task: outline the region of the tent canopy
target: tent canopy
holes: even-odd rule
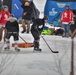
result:
[[[57,1],[53,0],[47,0],[45,6],[44,15],[48,16],[49,20],[48,21],[49,23],[57,22],[59,20],[60,16],[60,14],[61,14],[63,10],[65,10],[66,3],[67,4],[69,4],[71,9],[76,10],[76,2],[68,2],[68,0],[65,1],[67,2],[65,2],[62,0],[62,3],[61,0],[55,0]],[[56,23],[56,24],[57,24],[58,23]]]

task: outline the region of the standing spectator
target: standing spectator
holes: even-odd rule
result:
[[[1,30],[5,30],[4,31],[4,40],[5,42],[6,32],[5,26],[7,22],[9,17],[10,17],[10,13],[8,9],[8,6],[6,5],[4,5],[2,11],[0,13],[0,27],[3,29]],[[2,31],[2,32],[3,32],[3,31]]]
[[[26,31],[28,33],[29,33],[30,27],[30,22],[33,10],[32,9],[30,6],[30,2],[28,1],[26,1],[22,6],[23,10],[22,23],[23,30],[22,33],[24,33]],[[27,25],[27,29],[26,29],[25,24]]]
[[[74,15],[74,19],[70,27],[71,36],[72,40],[76,34],[76,15]]]
[[[33,25],[31,27],[31,31],[32,35],[34,38],[34,51],[41,51],[41,49],[39,47],[39,42],[41,33],[43,30],[44,26],[48,19],[47,16],[43,16],[45,17],[42,19],[37,19],[33,20]]]
[[[63,28],[64,26],[64,31],[62,36],[65,37],[69,37],[69,35],[70,25],[73,20],[73,13],[70,9],[70,6],[68,5],[66,5],[66,9],[62,12],[61,17],[61,21]]]

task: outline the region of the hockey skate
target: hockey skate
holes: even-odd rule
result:
[[[4,48],[5,51],[9,51],[10,50],[10,46],[8,46]]]
[[[38,51],[41,52],[41,49],[39,47],[39,42],[35,41],[34,42],[34,51]]]
[[[18,48],[14,48],[16,49],[14,50],[19,52],[21,50]]]
[[[40,52],[43,51],[39,48],[34,48],[34,51],[38,51]]]

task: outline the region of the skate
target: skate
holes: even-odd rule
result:
[[[40,52],[43,51],[39,48],[34,48],[34,51],[38,51]]]
[[[34,41],[34,51],[37,51],[41,52],[41,49],[39,47],[39,42],[38,41]]]
[[[21,50],[17,48],[14,48],[16,49],[14,50],[19,52]]]
[[[8,46],[4,48],[6,50],[4,51],[9,51],[10,49],[10,47]]]

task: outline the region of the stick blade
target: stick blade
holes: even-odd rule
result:
[[[52,51],[52,53],[60,53],[57,51]]]

